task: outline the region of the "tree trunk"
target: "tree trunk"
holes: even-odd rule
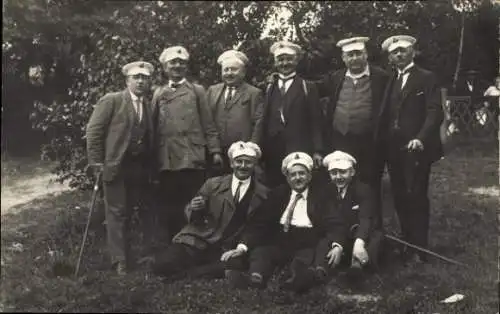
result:
[[[465,21],[465,12],[461,12],[461,27],[460,38],[458,54],[456,67],[453,79],[452,89],[455,90],[461,65],[462,56],[463,52],[464,37]]]

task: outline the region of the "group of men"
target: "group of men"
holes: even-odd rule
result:
[[[89,164],[103,174],[108,244],[113,266],[119,274],[125,274],[130,264],[128,236],[130,213],[135,205],[147,216],[148,209],[154,208],[158,227],[169,244],[164,248],[155,248],[152,271],[166,277],[203,263],[218,262],[224,266],[226,277],[235,286],[265,287],[275,269],[288,264],[289,276],[283,283],[284,287],[300,290],[327,279],[337,267],[349,266],[355,269],[376,269],[383,234],[381,194],[381,178],[386,164],[390,175],[395,208],[398,215],[403,239],[418,246],[427,247],[429,222],[428,182],[432,163],[442,156],[439,130],[443,114],[435,75],[413,63],[416,38],[398,34],[387,39],[381,44],[395,70],[389,73],[369,63],[366,47],[367,37],[348,38],[338,42],[346,68],[337,71],[318,82],[309,82],[297,75],[296,68],[302,53],[301,46],[283,40],[271,46],[276,71],[264,92],[244,81],[249,60],[243,52],[234,50],[225,51],[217,60],[221,67],[222,82],[206,89],[186,79],[189,52],[181,46],[169,47],[158,57],[169,81],[155,90],[151,100],[147,98],[153,65],[139,60],[123,67],[127,88],[120,92],[110,93],[99,99],[87,127],[87,144]],[[423,262],[424,256],[407,247],[403,253],[405,260],[414,263]],[[153,226],[150,218],[144,218],[146,247],[151,248]],[[320,105],[320,97],[328,100],[324,109]]]

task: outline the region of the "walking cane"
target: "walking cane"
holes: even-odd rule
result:
[[[452,259],[441,255],[432,251],[413,244],[388,234],[384,234],[385,238],[389,239],[398,243],[401,244],[408,246],[419,251],[430,255],[450,263],[461,266],[468,267],[468,265]]]
[[[89,206],[89,211],[86,225],[81,245],[78,259],[74,275],[77,278],[83,254],[86,241],[91,220],[99,190],[101,176],[103,171],[99,170],[101,171],[97,172],[93,189],[91,200]]]

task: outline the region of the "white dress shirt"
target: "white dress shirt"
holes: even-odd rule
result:
[[[313,226],[308,216],[307,211],[307,206],[308,188],[299,194],[302,194],[302,198],[298,200],[294,209],[292,217],[291,225],[297,227],[311,227]],[[298,192],[292,190],[289,203],[287,204],[286,208],[281,217],[280,222],[283,226],[284,225],[289,211],[291,210],[290,206],[298,193]]]
[[[366,76],[370,77],[370,72],[368,64],[363,71],[364,72],[362,72],[358,74],[353,74],[349,69],[347,70],[345,75],[346,77],[350,77],[353,80],[354,84],[357,84],[358,80],[363,77]]]
[[[414,62],[412,62],[406,66],[403,70],[399,70],[398,68],[398,78],[403,72],[403,75],[401,89],[404,88],[405,85],[408,79],[410,72],[409,74],[409,69],[410,69],[414,66]]]
[[[473,92],[474,88],[474,86],[472,82],[472,81],[467,80],[466,82],[469,90],[471,92]]]
[[[239,202],[243,198],[249,187],[251,182],[251,177],[248,178],[244,180],[241,180],[237,179],[233,174],[231,184],[231,189],[233,197],[235,196],[239,181],[240,182],[242,183],[240,187]]]
[[[142,99],[130,91],[129,90],[132,100],[132,101],[135,111],[137,114],[139,118],[139,121],[141,121],[143,112],[143,107],[142,109],[143,103]]]
[[[294,72],[286,76],[279,74],[278,86],[280,91],[284,83],[285,88],[285,92],[288,91],[289,88],[293,82],[296,75],[296,72]]]

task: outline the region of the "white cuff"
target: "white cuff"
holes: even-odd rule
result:
[[[359,238],[357,238],[354,243],[354,247],[358,247],[363,248],[365,247],[365,241],[363,239]]]
[[[343,251],[343,247],[338,243],[337,242],[333,242],[331,245],[331,247],[332,249],[336,247],[338,247],[342,250],[340,251]]]
[[[236,248],[238,250],[242,250],[242,251],[246,252],[248,251],[248,247],[244,244],[243,243],[239,243]]]

